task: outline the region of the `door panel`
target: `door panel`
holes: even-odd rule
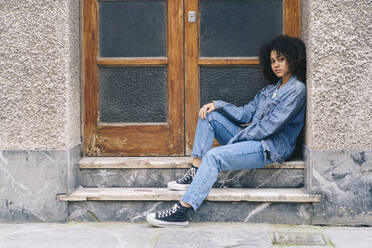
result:
[[[275,36],[282,34],[283,15],[281,11],[283,2],[282,0],[200,0],[200,57],[235,57],[258,56],[260,45]]]
[[[238,106],[245,105],[248,101],[254,97],[256,93],[266,85],[266,81],[262,78],[260,70],[257,66],[252,66],[248,67],[244,66],[200,66],[199,70],[200,76],[200,104],[201,106],[211,101],[211,99],[217,99],[232,103]]]
[[[167,2],[164,0],[148,1],[99,1],[99,12],[100,56],[105,57],[145,57],[166,56],[166,40]]]
[[[140,0],[110,1],[84,0],[83,50],[84,62],[84,139],[85,155],[92,156],[131,156],[184,155],[184,111],[183,30],[183,13],[182,0]]]
[[[100,109],[99,122],[116,123],[141,122],[139,123],[154,122],[167,122],[167,67],[99,67],[99,83],[100,81],[99,95]]]

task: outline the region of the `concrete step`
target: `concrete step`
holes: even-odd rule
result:
[[[226,222],[274,223],[291,224],[311,224],[312,208],[312,202],[320,202],[320,195],[312,195],[308,194],[302,189],[212,189],[206,200],[197,212],[189,211],[191,221],[197,222],[201,221]],[[85,188],[81,187],[70,195],[62,195],[58,196],[61,201],[69,201],[69,221],[116,221],[139,222],[145,221],[145,217],[147,213],[165,209],[171,207],[175,201],[179,200],[184,192],[178,191],[173,191],[163,188]]]
[[[80,162],[80,184],[85,187],[166,187],[168,181],[171,181],[181,177],[191,166],[191,157],[84,157]],[[304,184],[304,161],[289,161],[282,164],[271,164],[261,169],[221,172],[214,186],[216,188],[220,188],[224,187],[235,188],[245,187],[250,188],[301,188]]]

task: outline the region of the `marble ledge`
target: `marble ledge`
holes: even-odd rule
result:
[[[372,151],[341,150],[335,151],[320,151],[308,149],[306,155],[308,163],[305,171],[306,185],[308,192],[316,194],[320,193],[322,196],[321,202],[313,204],[313,224],[336,225],[372,225]]]
[[[10,223],[29,222],[65,222],[67,218],[67,204],[56,199],[56,195],[62,193],[71,193],[76,189],[79,184],[78,171],[78,162],[80,158],[80,147],[79,145],[67,150],[0,150],[0,222]]]
[[[96,187],[100,188],[119,187],[151,187],[162,188],[167,187],[167,182],[172,181],[183,176],[188,169],[171,168],[167,169],[162,169],[82,169],[79,171],[80,177],[80,185],[84,187]],[[217,180],[213,187],[216,188],[302,188],[304,185],[304,169],[255,169],[253,170],[223,171],[219,174]]]
[[[233,222],[287,224],[311,224],[312,203],[291,203],[269,202],[215,202],[205,201],[197,211],[189,211],[189,219],[193,222]],[[169,201],[159,202],[149,201],[145,202],[131,201],[122,202],[116,201],[85,201],[81,202],[69,202],[69,215],[68,220],[75,222],[104,222],[108,221],[112,222],[123,221],[132,223],[145,221],[147,213],[163,210],[173,206],[175,202]]]

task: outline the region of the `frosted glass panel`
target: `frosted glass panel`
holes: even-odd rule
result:
[[[283,33],[283,5],[282,0],[202,0],[200,3],[200,19],[201,24],[200,45],[200,56],[212,57],[225,56],[257,56],[261,45],[274,37]]]
[[[167,122],[167,83],[166,85],[167,72],[166,67],[99,67],[99,90],[100,122]]]
[[[133,57],[156,56],[166,56],[166,1],[143,1],[109,1],[99,2],[100,56],[105,57]]]
[[[267,84],[263,78],[258,67],[200,67],[200,101],[201,105],[212,101],[213,100],[223,100],[234,104],[238,106],[243,106],[253,99],[257,92]]]

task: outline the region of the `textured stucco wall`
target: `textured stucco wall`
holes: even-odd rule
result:
[[[372,144],[372,23],[372,0],[302,0],[302,36],[307,46],[308,69],[307,86],[308,92],[306,138],[306,144],[309,148],[317,150],[357,149],[362,150],[372,150]]]
[[[371,161],[372,147],[372,45],[372,0],[302,0],[302,37],[305,41],[307,46],[308,69],[307,82],[308,97],[307,102],[306,139],[305,159],[306,163],[305,176],[305,188],[310,193],[319,193],[323,196],[320,203],[313,204],[312,224],[345,225],[372,225],[372,206],[371,201],[372,193],[372,165]]]
[[[80,143],[80,65],[79,0],[24,0],[14,1],[0,0],[0,104],[1,108],[0,115],[0,149],[18,150],[47,149],[65,149]]]

